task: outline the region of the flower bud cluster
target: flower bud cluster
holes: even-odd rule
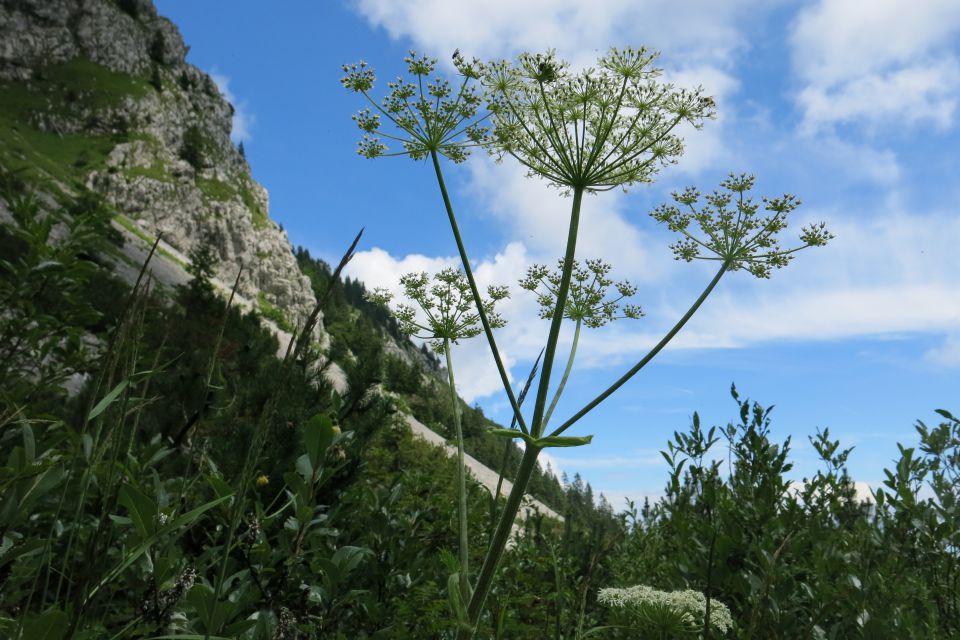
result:
[[[493,115],[492,148],[497,156],[512,155],[536,175],[561,188],[601,191],[648,181],[661,165],[672,163],[682,152],[682,141],[672,131],[683,121],[699,127],[704,119],[713,116],[714,102],[699,89],[691,91],[656,82],[660,72],[651,65],[657,56],[643,48],[613,49],[598,60],[598,68],[572,74],[567,63],[556,58],[554,51],[543,54],[522,54],[515,65],[505,60],[492,64],[483,80],[489,94],[490,110]]]
[[[414,308],[406,304],[397,304],[392,311],[403,333],[418,338],[429,340],[432,348],[439,353],[445,353],[445,342],[456,344],[459,340],[474,337],[482,332],[479,314],[476,310],[469,284],[461,269],[447,268],[438,273],[431,279],[426,272],[404,274],[400,280],[406,298],[416,303],[426,317],[426,321],[420,321]],[[491,286],[487,288],[488,299],[481,302],[491,328],[502,328],[507,323],[495,310],[495,304],[510,296],[505,286]],[[388,307],[393,295],[384,288],[378,288],[367,294],[368,301]]]
[[[623,299],[633,296],[638,288],[625,280],[615,284],[608,276],[611,265],[599,259],[587,259],[585,268],[575,259],[573,263],[568,294],[563,314],[566,318],[583,323],[588,327],[597,328],[615,320],[623,318],[640,319],[644,314],[640,306],[631,304],[620,304]],[[535,264],[528,269],[526,277],[519,282],[521,288],[537,293],[537,300],[540,306],[540,318],[552,319],[563,274],[563,260],[560,259],[556,271],[550,272],[545,265]],[[619,295],[611,299],[605,299],[612,284]]]
[[[794,253],[804,248],[825,245],[834,237],[822,223],[805,226],[800,235],[801,246],[790,249],[782,249],[776,235],[788,227],[788,215],[802,203],[789,193],[777,198],[763,198],[759,204],[747,195],[754,185],[755,177],[746,174],[732,175],[719,185],[726,191],[717,191],[705,197],[706,204],[701,208],[696,208],[702,196],[693,186],[672,195],[676,205],[662,205],[649,214],[657,221],[666,224],[669,229],[683,236],[671,246],[676,259],[689,262],[695,259],[721,260],[729,264],[731,270],[744,269],[759,278],[769,278],[772,270],[785,267],[793,258]],[[696,236],[689,231],[692,221],[696,223],[702,233]],[[765,214],[760,213],[762,203]],[[701,251],[713,255],[703,256]]]
[[[407,155],[416,160],[424,159],[433,151],[459,163],[467,159],[471,147],[478,146],[487,140],[487,129],[481,126],[477,113],[484,100],[474,85],[484,75],[484,65],[476,59],[466,61],[458,50],[453,57],[454,65],[462,79],[456,91],[448,80],[434,76],[438,60],[412,52],[404,59],[410,80],[401,77],[387,83],[388,95],[379,103],[370,96],[376,80],[374,72],[363,62],[342,67],[346,75],[340,81],[346,89],[363,94],[377,113],[366,108],[352,117],[364,135],[358,143],[358,153],[367,158],[396,155]],[[391,151],[384,139],[398,142],[403,151]],[[390,125],[386,131],[383,127],[384,123]]]

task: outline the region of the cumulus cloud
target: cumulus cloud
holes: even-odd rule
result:
[[[882,213],[871,219],[829,221],[837,237],[826,249],[807,251],[784,273],[775,273],[770,282],[760,282],[736,272],[707,304],[679,337],[674,347],[705,346],[715,341],[714,346],[724,347],[754,344],[775,340],[817,340],[925,332],[936,334],[954,333],[960,324],[960,256],[951,246],[960,233],[960,220],[951,212],[920,214],[896,210]],[[948,361],[952,352],[949,340],[939,356]],[[829,220],[830,212],[819,212]]]
[[[443,269],[460,265],[459,258],[454,256],[432,257],[416,254],[397,259],[378,247],[367,251],[357,252],[345,270],[345,275],[362,281],[368,289],[382,287],[394,294],[396,302],[410,303],[404,297],[399,281],[401,275],[411,272],[425,272],[433,274]],[[481,335],[453,346],[452,354],[458,392],[465,401],[472,402],[477,398],[490,396],[502,389],[501,379],[489,351],[486,339]],[[525,247],[519,243],[510,243],[504,251],[486,259],[482,259],[472,265],[478,285],[482,291],[489,285],[515,284],[516,273],[522,273],[527,260]],[[532,322],[511,324],[496,332],[500,353],[508,370],[516,361],[515,355],[531,337],[526,335],[532,328]],[[531,301],[514,296],[498,304],[498,310],[509,319],[516,316],[534,318]],[[515,295],[517,287],[511,286],[511,290]]]
[[[681,131],[688,150],[680,165],[683,171],[696,173],[727,159],[729,146],[725,142],[725,120],[733,109],[729,98],[741,87],[733,69],[738,56],[749,49],[749,40],[744,33],[745,26],[759,22],[779,2],[690,0],[654,0],[640,3],[623,0],[601,0],[588,4],[575,0],[532,0],[525,2],[506,0],[448,2],[444,0],[419,0],[399,3],[388,0],[357,0],[354,8],[373,25],[385,29],[393,39],[404,39],[449,64],[449,53],[457,49],[484,59],[513,56],[522,51],[542,51],[553,47],[576,68],[589,66],[611,46],[645,46],[661,52],[665,80],[687,88],[701,85],[717,101],[720,118],[697,133],[688,128]]]
[[[797,102],[804,114],[804,127],[810,131],[841,122],[856,122],[874,125],[890,123],[929,124],[942,128],[952,126],[960,92],[960,74],[956,36],[960,31],[960,5],[953,0],[928,0],[913,3],[907,8],[901,0],[822,0],[800,11],[791,33],[794,67],[804,85],[797,96]]]
[[[946,335],[941,344],[928,350],[924,355],[924,360],[931,364],[944,367],[960,367],[960,333],[951,333]],[[960,318],[957,323],[960,324]]]
[[[387,0],[359,0],[355,6],[373,25],[384,28],[394,39],[409,38],[418,46],[431,52],[444,53],[459,48],[467,54],[486,58],[512,55],[521,50],[542,50],[555,46],[563,55],[575,58],[584,52],[603,51],[612,44],[648,45],[666,52],[674,52],[694,61],[729,62],[735,53],[749,46],[739,27],[773,4],[744,0],[720,3],[709,0],[656,0],[640,3],[623,0],[601,0],[588,4],[574,0],[530,0],[522,3],[509,0],[468,0],[452,3],[442,0],[418,0],[400,3]]]
[[[930,363],[946,366],[960,365],[960,340],[956,340],[956,329],[960,324],[960,255],[952,247],[953,239],[960,237],[960,220],[949,214],[909,215],[903,212],[888,212],[871,220],[830,222],[838,237],[827,249],[805,251],[789,269],[775,274],[771,281],[759,281],[743,273],[730,273],[708,302],[671,343],[670,349],[712,349],[751,346],[776,341],[813,341],[926,332],[946,336],[943,344],[924,355]],[[710,274],[683,264],[667,263],[672,269],[661,272],[659,285],[647,280],[647,295],[639,297],[649,316],[639,321],[623,321],[582,334],[577,355],[577,369],[618,369],[637,360],[654,346],[704,285]],[[499,306],[509,325],[495,334],[506,366],[530,366],[545,341],[547,322],[538,318],[535,298],[516,286],[516,279],[534,260],[536,253],[522,242],[512,242],[500,253],[478,261],[474,267],[479,285],[509,284],[513,295]],[[435,271],[460,264],[455,256],[432,257],[414,254],[397,259],[380,248],[359,252],[346,272],[371,287],[382,286],[399,295],[398,275],[411,271]],[[462,343],[454,349],[459,392],[469,402],[501,392],[501,382],[482,336]],[[566,322],[559,343],[562,354],[571,345],[572,329]],[[525,380],[526,370],[517,372]]]
[[[252,140],[251,130],[255,122],[255,116],[248,109],[246,101],[237,98],[230,89],[230,78],[214,70],[209,73],[224,99],[234,107],[230,137],[235,144]]]

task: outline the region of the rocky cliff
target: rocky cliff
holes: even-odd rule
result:
[[[184,60],[188,49],[175,25],[158,15],[150,0],[0,0],[0,163],[8,169],[22,171],[53,194],[68,194],[84,187],[103,195],[119,214],[117,220],[145,239],[162,233],[164,241],[186,257],[201,243],[208,243],[219,258],[218,274],[224,282],[232,282],[241,263],[245,266],[239,285],[240,294],[293,325],[305,319],[315,301],[309,282],[298,268],[285,232],[270,219],[267,191],[252,179],[248,163],[230,139],[233,110],[210,77]]]

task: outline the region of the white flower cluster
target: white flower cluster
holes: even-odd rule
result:
[[[691,621],[702,621],[705,615],[706,605],[706,598],[703,593],[693,590],[671,591],[661,591],[645,585],[638,585],[627,588],[604,588],[599,591],[598,599],[600,603],[613,607],[642,609],[647,608],[666,608],[690,617]],[[719,631],[724,633],[734,626],[729,609],[722,603],[712,598],[710,621],[712,626]]]

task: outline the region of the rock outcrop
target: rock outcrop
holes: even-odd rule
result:
[[[246,160],[230,139],[234,108],[224,99],[211,77],[186,62],[187,47],[174,23],[158,15],[150,0],[0,0],[0,78],[47,97],[43,106],[29,110],[28,126],[62,136],[78,134],[112,140],[109,150],[94,159],[82,177],[86,187],[105,196],[108,202],[149,236],[159,235],[186,257],[203,242],[210,245],[219,259],[218,274],[224,282],[232,282],[242,262],[244,269],[238,289],[243,296],[284,315],[290,327],[304,320],[316,302],[308,279],[299,270],[285,232],[269,218],[267,191],[253,180]],[[58,78],[82,78],[75,84],[58,82]],[[72,185],[60,184],[68,192]]]

